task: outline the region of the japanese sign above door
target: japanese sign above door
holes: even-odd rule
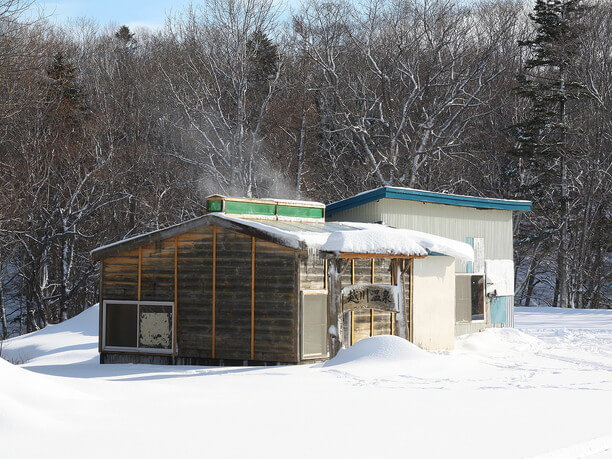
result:
[[[399,287],[392,285],[370,284],[357,284],[345,286],[342,290],[342,302],[344,311],[348,311],[358,309],[371,309],[392,312],[399,312]]]

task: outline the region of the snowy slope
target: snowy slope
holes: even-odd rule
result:
[[[88,362],[97,364],[98,354],[97,350],[98,338],[98,306],[94,305],[75,317],[65,322],[55,325],[49,325],[42,330],[3,341],[1,356],[8,361],[19,363],[26,362],[30,363],[43,362],[47,364],[64,364]]]
[[[612,313],[595,311],[569,312],[550,309],[519,311],[516,318],[521,330],[498,329],[458,338],[457,351],[430,353],[392,336],[365,339],[324,365],[289,367],[245,368],[175,367],[95,364],[97,313],[93,307],[69,322],[10,341],[10,353],[28,352],[32,359],[20,368],[0,360],[0,457],[93,458],[173,457],[358,458],[399,457],[437,458],[612,457]]]

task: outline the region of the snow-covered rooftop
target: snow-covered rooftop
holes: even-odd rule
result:
[[[302,250],[319,250],[323,252],[337,254],[346,253],[392,255],[403,256],[424,256],[433,252],[465,260],[473,260],[473,248],[467,244],[438,236],[411,230],[392,228],[381,224],[346,222],[325,222],[266,220],[257,220],[229,216],[223,213],[210,213],[205,216],[165,229],[120,241],[95,249],[92,253],[93,259],[101,259],[111,255],[110,251],[120,247],[126,250],[180,234],[201,226],[216,225],[262,237],[287,247]]]

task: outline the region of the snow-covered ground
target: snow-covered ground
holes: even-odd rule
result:
[[[612,311],[570,310],[535,308],[517,309],[517,329],[497,329],[458,338],[456,351],[430,353],[396,337],[377,337],[361,341],[324,365],[284,367],[173,367],[138,365],[98,365],[97,360],[97,307],[93,307],[70,321],[6,341],[1,355],[9,361],[26,363],[15,365],[0,359],[0,458],[135,458],[247,457],[284,458],[368,458],[391,457],[444,458],[501,458],[544,457],[549,458],[612,457]]]

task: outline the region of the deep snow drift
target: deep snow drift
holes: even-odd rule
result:
[[[35,364],[39,360],[45,364],[64,364],[88,362],[93,363],[98,363],[97,347],[98,343],[98,306],[96,305],[87,309],[82,313],[67,321],[56,325],[49,325],[42,330],[6,340],[2,347],[1,356],[10,362]]]
[[[323,366],[328,367],[340,365],[355,364],[363,364],[367,365],[394,362],[403,362],[431,358],[431,354],[423,350],[417,346],[397,336],[384,335],[363,339],[347,349],[341,349],[338,355],[323,364]]]
[[[29,361],[18,367],[0,359],[0,457],[15,458],[202,457],[343,458],[413,457],[426,458],[612,457],[612,311],[572,311],[544,308],[517,310],[517,329],[497,329],[458,338],[456,351],[430,353],[396,337],[383,336],[363,340],[325,364],[294,367],[170,367],[146,365],[97,365],[97,308],[93,307],[70,321],[5,342],[3,353],[9,360]]]

